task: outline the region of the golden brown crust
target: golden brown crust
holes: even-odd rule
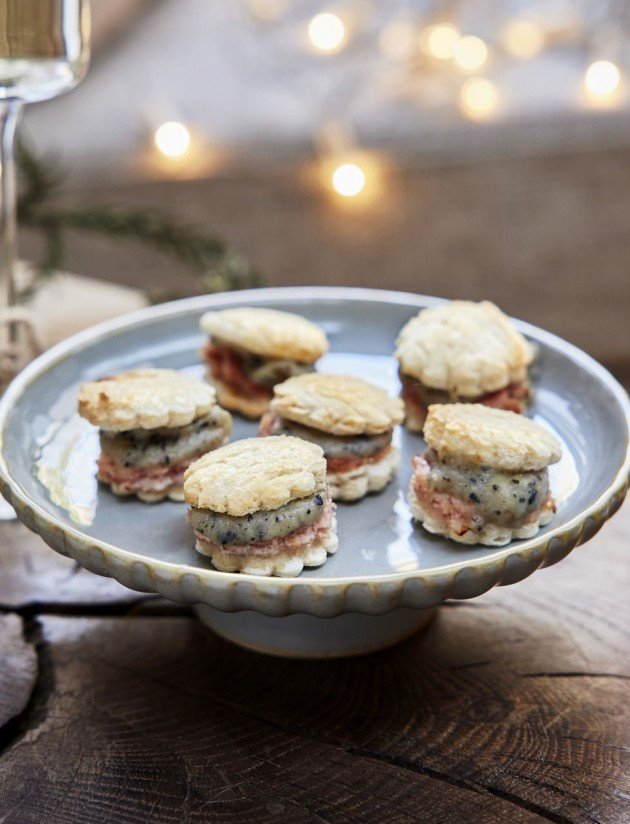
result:
[[[291,313],[268,309],[243,307],[209,312],[203,315],[200,321],[201,329],[212,337],[266,358],[286,358],[305,363],[313,363],[329,349],[327,339],[323,330],[303,317]]]
[[[471,398],[506,387],[511,383],[523,381],[527,376],[527,370],[533,358],[533,349],[523,336],[514,329],[509,320],[499,308],[490,302],[452,301],[443,305],[423,310],[403,327],[398,339],[396,353],[402,373],[421,381],[424,385],[449,392],[453,398]]]
[[[470,466],[485,465],[497,470],[509,472],[538,471],[559,460],[561,455],[561,445],[554,435],[533,421],[516,413],[492,408],[479,404],[445,404],[430,406],[424,429],[424,436],[428,445],[435,450],[440,460],[452,460]]]
[[[261,417],[269,407],[270,398],[263,396],[247,396],[237,393],[228,386],[214,377],[207,380],[216,388],[218,399],[221,406],[228,410],[236,412],[251,420],[255,420]]]
[[[264,438],[253,438],[236,441],[205,455],[190,466],[185,473],[184,493],[186,501],[192,506],[235,516],[240,516],[263,510],[277,509],[293,500],[309,496],[325,489],[326,463],[322,449],[315,444],[290,436],[273,436]]]
[[[316,373],[309,373],[292,378],[274,387],[274,397],[270,406],[284,418],[322,431],[341,436],[365,434],[374,435],[386,432],[403,420],[403,405],[399,398],[392,398],[384,390],[358,378],[345,376]]]
[[[216,393],[213,387],[203,381],[170,369],[139,369],[124,372],[112,377],[82,385],[79,392],[78,405],[79,414],[98,427],[110,431],[124,431],[134,429],[152,429],[160,427],[179,427],[188,425],[194,420],[209,413],[216,403]]]

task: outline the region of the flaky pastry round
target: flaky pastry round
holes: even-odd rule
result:
[[[484,465],[496,470],[516,473],[538,471],[558,461],[561,456],[561,445],[554,435],[530,419],[515,413],[488,407],[481,404],[441,404],[430,406],[424,428],[424,436],[427,443],[437,454],[440,460],[453,460],[464,465],[475,466]]]
[[[284,418],[322,431],[341,436],[366,434],[375,435],[388,431],[396,424],[401,423],[404,417],[403,404],[399,398],[392,398],[382,389],[356,377],[316,373],[310,373],[291,378],[274,387],[274,397],[269,406]]]
[[[319,446],[292,436],[271,436],[264,438],[253,438],[236,441],[203,456],[189,467],[184,476],[184,488],[185,500],[194,507],[240,516],[263,510],[276,510],[293,500],[325,491],[326,462],[323,451]]]
[[[212,337],[216,338],[230,345],[240,347],[252,353],[269,358],[285,358],[306,363],[312,363],[324,354],[328,348],[327,337],[320,327],[298,315],[269,309],[243,307],[209,312],[203,315],[200,321],[201,329]]]
[[[137,369],[82,385],[79,392],[78,409],[81,416],[100,428],[109,431],[124,431],[134,429],[152,429],[160,427],[179,427],[188,425],[194,420],[209,413],[216,403],[216,393],[214,388],[203,381],[170,369]]]
[[[506,315],[496,306],[487,300],[480,303],[456,300],[439,306],[423,310],[403,327],[398,338],[396,353],[402,373],[417,379],[427,386],[449,392],[453,397],[474,398],[526,379],[528,367],[533,359],[533,349],[523,336],[514,329]]]

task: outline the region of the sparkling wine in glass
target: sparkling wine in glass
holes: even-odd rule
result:
[[[14,273],[16,252],[16,194],[14,148],[16,127],[24,104],[53,98],[71,89],[84,78],[89,62],[89,0],[0,0],[0,390],[24,364],[20,324],[11,312],[16,298]]]

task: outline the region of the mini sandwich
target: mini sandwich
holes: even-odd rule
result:
[[[292,437],[246,439],[235,442],[203,457],[191,465],[185,474],[185,499],[190,505],[189,520],[195,534],[197,551],[211,559],[214,566],[220,571],[289,577],[299,575],[304,566],[317,567],[324,563],[328,555],[337,551],[335,508],[325,482],[325,462],[322,450],[317,446]]]
[[[399,464],[399,451],[392,443],[393,426],[403,421],[403,407],[399,398],[392,398],[383,390],[357,378],[345,376],[315,373],[292,378],[276,386],[269,410],[261,420],[260,435],[290,434],[317,444],[322,448],[327,461],[327,478],[333,499],[347,501],[360,499],[368,493],[382,490],[394,476]]]
[[[406,415],[406,427],[412,431],[422,431],[428,408],[431,404],[461,402],[479,403],[492,407],[522,413],[531,399],[531,389],[528,379],[528,369],[533,359],[533,347],[514,329],[509,320],[494,304],[487,302],[452,301],[443,305],[423,310],[403,327],[399,336],[395,354],[398,360]]]
[[[215,390],[205,382],[168,369],[144,369],[125,372],[116,376],[85,384],[80,389],[78,404],[79,413],[100,429],[101,454],[98,464],[98,479],[110,486],[115,494],[123,496],[134,495],[146,502],[157,502],[166,498],[183,501],[183,473],[194,459],[226,443],[232,430],[232,416],[217,404]]]
[[[478,404],[431,405],[424,429],[424,436],[429,447],[424,454],[413,459],[414,472],[409,489],[409,504],[413,515],[429,532],[442,535],[461,543],[502,546],[514,539],[531,538],[552,519],[557,506],[549,490],[548,465],[560,460],[561,448],[555,436],[529,419],[511,412],[489,408]]]
[[[201,319],[201,329],[209,335],[210,339],[202,353],[208,367],[208,378],[217,388],[220,404],[251,419],[259,418],[267,409],[275,385],[293,376],[314,371],[314,362],[328,350],[326,334],[316,325],[298,315],[262,308],[235,308],[206,313]]]

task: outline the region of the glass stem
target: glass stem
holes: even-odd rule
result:
[[[16,236],[16,211],[17,205],[15,159],[15,136],[22,109],[22,102],[17,100],[0,101],[0,310],[11,307],[16,303],[17,290],[15,280]],[[8,339],[10,343],[15,341],[16,329],[11,323],[8,328]]]

